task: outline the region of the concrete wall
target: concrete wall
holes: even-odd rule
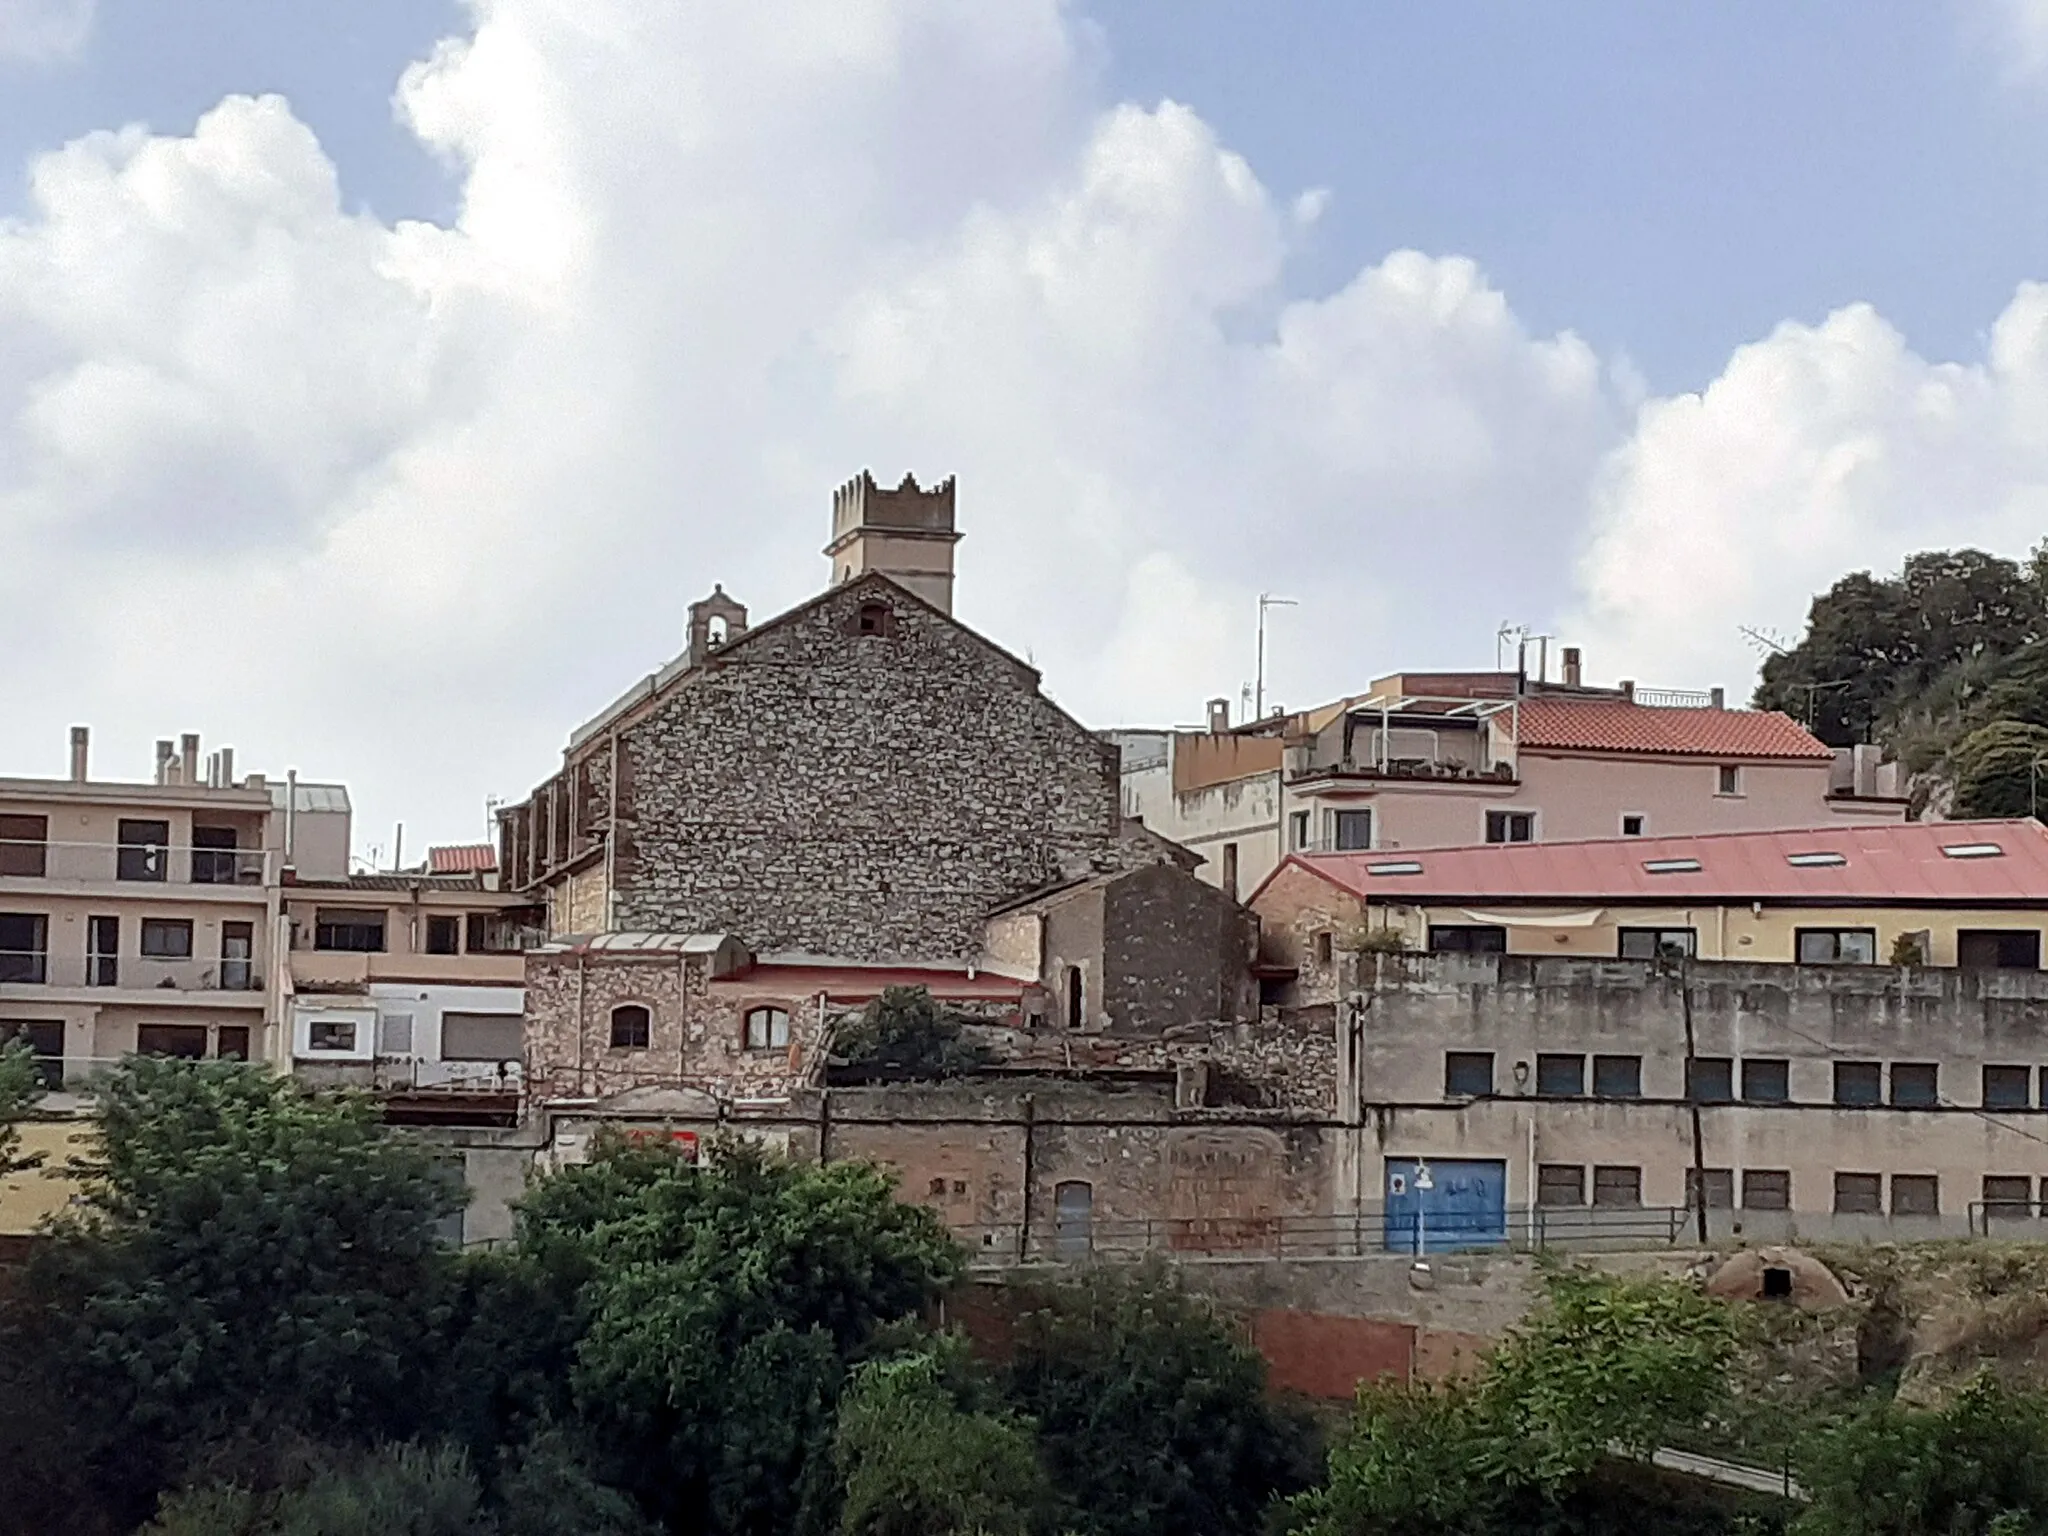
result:
[[[1984,1109],[1982,1069],[1987,1063],[2033,1067],[2048,1060],[2048,974],[1701,963],[1693,967],[1689,999],[1698,1057],[1731,1060],[1739,1092],[1743,1061],[1786,1062],[1790,1103],[1701,1106],[1705,1167],[1728,1170],[1741,1206],[1744,1171],[1789,1172],[1794,1213],[1832,1213],[1837,1172],[1880,1174],[1889,1204],[1893,1175],[1938,1177],[1941,1215],[1927,1230],[1966,1230],[1985,1175],[2048,1179],[2048,1108]],[[1647,964],[1483,956],[1436,956],[1365,962],[1356,980],[1369,1002],[1353,1014],[1361,1043],[1355,1076],[1345,1089],[1367,1138],[1361,1154],[1362,1196],[1377,1198],[1376,1164],[1419,1156],[1501,1158],[1507,1165],[1509,1205],[1533,1203],[1543,1164],[1640,1168],[1645,1205],[1681,1205],[1693,1156],[1685,1086],[1686,988]],[[1835,1070],[1841,1063],[1878,1063],[1888,1087],[1893,1063],[1937,1066],[1941,1102],[1930,1108],[1835,1106]],[[1445,1055],[1451,1051],[1491,1053],[1495,1096],[1470,1100],[1446,1094]],[[1542,1054],[1588,1057],[1583,1097],[1538,1098]],[[1593,1056],[1640,1059],[1640,1098],[1595,1096]]]

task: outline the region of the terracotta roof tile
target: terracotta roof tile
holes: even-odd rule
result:
[[[476,844],[433,847],[428,850],[428,871],[433,874],[448,874],[488,872],[497,868],[497,849],[489,844]]]
[[[1797,830],[1292,856],[1289,861],[1369,900],[1408,903],[1450,899],[1594,902],[1655,901],[1676,904],[1751,900],[1950,903],[2028,901],[2048,908],[2048,828],[2029,820],[1876,824]]]
[[[1522,747],[1630,753],[1712,756],[1733,758],[1830,759],[1833,751],[1784,713],[1706,708],[1669,708],[1644,706],[1625,701],[1543,698],[1524,698],[1519,707],[1519,742]]]

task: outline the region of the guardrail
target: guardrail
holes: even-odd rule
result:
[[[57,988],[120,988],[150,991],[256,992],[262,990],[263,980],[251,958],[179,959],[148,956],[118,956],[27,950],[0,950],[0,984],[47,986]]]
[[[139,884],[216,885],[261,888],[271,882],[275,850],[232,848],[210,848],[147,842],[112,843],[0,839],[0,879],[112,882]]]
[[[1495,1214],[1430,1213],[1420,1218],[1412,1209],[1369,1205],[1342,1215],[1289,1215],[1096,1220],[1066,1213],[1028,1227],[1016,1222],[956,1225],[953,1232],[980,1264],[1071,1262],[1161,1254],[1188,1260],[1303,1259],[1466,1252],[1680,1246],[1693,1230],[1693,1213],[1685,1207],[1511,1207]]]

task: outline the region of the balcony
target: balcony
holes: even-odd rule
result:
[[[92,989],[96,991],[146,991],[154,996],[166,993],[250,993],[262,991],[263,979],[251,959],[231,958],[210,960],[52,953],[45,950],[0,950],[0,986],[34,986],[55,989]]]
[[[273,882],[274,850],[176,846],[155,842],[76,842],[0,840],[0,879],[133,885],[139,893],[154,885],[237,887],[258,890]]]

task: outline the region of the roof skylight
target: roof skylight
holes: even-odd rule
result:
[[[2000,844],[1985,842],[1944,845],[1941,850],[1946,857],[1957,859],[1981,858],[2002,856],[2004,851]]]
[[[1367,873],[1374,876],[1409,875],[1423,873],[1424,866],[1417,861],[1371,863],[1366,867]]]
[[[1833,867],[1846,865],[1848,861],[1842,853],[1829,851],[1812,851],[1787,854],[1787,863],[1795,867]]]
[[[1647,859],[1643,864],[1645,872],[1653,874],[1668,874],[1701,872],[1702,867],[1700,860],[1692,858]]]

